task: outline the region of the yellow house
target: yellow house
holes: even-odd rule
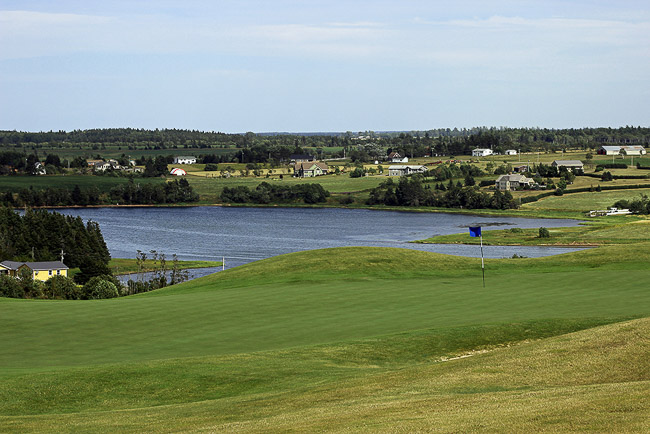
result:
[[[31,271],[34,280],[46,281],[53,276],[57,275],[66,276],[69,268],[61,261],[37,262],[26,262],[4,261],[0,263],[0,273],[9,275],[13,277],[18,277],[20,270],[25,267]]]

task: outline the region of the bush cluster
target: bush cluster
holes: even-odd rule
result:
[[[303,202],[306,204],[313,204],[325,202],[329,196],[331,194],[319,184],[312,183],[302,184],[297,184],[289,186],[281,185],[273,185],[266,182],[262,182],[253,190],[245,186],[227,187],[224,188],[221,195],[221,200],[230,203],[256,203],[260,204],[279,203],[290,203]]]

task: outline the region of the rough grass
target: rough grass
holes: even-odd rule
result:
[[[150,405],[157,392],[168,385],[152,374],[135,383],[135,388],[129,410],[105,409],[116,405],[110,398],[119,395],[110,390],[111,386],[120,385],[122,392],[130,387],[133,372],[127,366],[122,377],[110,378],[97,393],[108,393],[109,401],[101,400],[98,408],[76,413],[74,407],[37,416],[1,416],[0,425],[6,431],[114,430],[127,431],[157,430],[248,431],[345,431],[349,430],[384,431],[398,428],[404,431],[434,430],[448,432],[480,430],[519,431],[627,431],[646,432],[650,427],[648,416],[650,409],[650,363],[647,354],[650,349],[650,320],[644,319],[599,327],[570,334],[488,351],[466,353],[467,357],[449,361],[431,360],[398,369],[374,368],[364,362],[361,375],[357,366],[349,367],[326,355],[314,370],[346,372],[334,381],[318,382],[318,372],[311,378],[298,377],[291,383],[293,372],[285,370],[296,361],[311,363],[307,354],[280,353],[252,355],[253,363],[269,356],[271,378],[263,378],[267,372],[241,374],[237,358],[220,360],[188,360],[181,366],[166,366],[173,378],[186,378],[186,390],[208,383],[225,387],[248,382],[251,393],[242,395],[233,390],[204,399],[190,395],[189,402],[162,405]],[[95,373],[69,373],[70,389],[80,388],[87,392],[97,386],[92,377]],[[193,370],[201,363],[214,365],[214,370],[203,377],[192,378]],[[256,380],[279,383],[255,390]],[[35,386],[40,386],[46,375],[36,375]],[[311,355],[321,358],[323,348],[316,348]],[[150,384],[152,389],[141,391],[138,386]],[[90,376],[90,381],[84,388],[83,375]],[[233,368],[232,375],[220,375],[221,369],[227,372]],[[182,375],[186,366],[191,375]],[[76,405],[84,402],[82,393]],[[240,356],[238,361],[251,362]]]

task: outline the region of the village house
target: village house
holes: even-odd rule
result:
[[[421,165],[392,165],[388,167],[389,172],[389,176],[401,176],[408,175],[416,173],[424,173],[428,170],[425,166]]]
[[[409,159],[406,156],[402,157],[399,153],[394,151],[389,154],[388,157],[389,160],[394,163],[407,163]]]
[[[197,158],[192,156],[176,156],[178,157],[174,157],[173,164],[196,164],[197,160]]]
[[[495,186],[497,190],[506,191],[520,189],[518,188],[530,187],[534,184],[534,180],[523,175],[519,174],[509,174],[507,175],[500,175],[496,181]]]
[[[472,150],[472,156],[477,157],[482,157],[486,156],[493,155],[493,153],[492,149],[484,149],[479,148]]]
[[[572,171],[576,170],[577,169],[581,170],[585,169],[583,163],[579,160],[556,160],[551,163],[551,166],[555,167],[559,170],[562,166]]]
[[[317,176],[326,175],[329,169],[327,164],[323,162],[299,162],[294,165],[294,176],[299,177],[313,177]]]
[[[33,279],[36,280],[45,281],[55,275],[59,275],[67,277],[68,269],[69,269],[62,261],[34,262],[26,262],[4,261],[0,263],[0,274],[5,274],[14,277],[18,277],[21,269],[25,268],[31,271]]]

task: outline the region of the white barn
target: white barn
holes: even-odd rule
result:
[[[427,171],[427,167],[420,165],[392,165],[388,167],[389,171],[389,176],[401,176],[408,175],[416,173],[423,173]]]
[[[637,146],[621,146],[621,154],[629,156],[633,156],[631,155],[638,156],[645,155],[646,151],[644,147],[636,145]]]
[[[505,151],[505,155],[517,155],[517,151],[515,150],[510,149]]]

